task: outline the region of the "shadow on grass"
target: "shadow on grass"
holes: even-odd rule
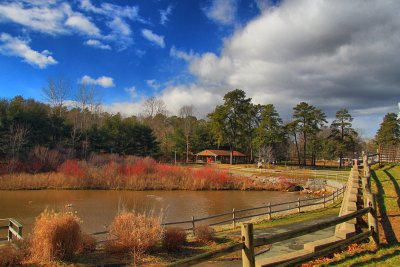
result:
[[[386,208],[384,200],[384,195],[385,193],[381,182],[378,178],[375,172],[373,172],[375,171],[371,172],[371,176],[374,180],[376,184],[378,191],[376,197],[378,207],[381,219],[380,221],[386,240],[388,244],[394,244],[398,242],[392,226],[388,217]]]
[[[368,260],[369,261],[361,262],[350,265],[348,265],[354,267],[363,266],[371,266],[371,264],[383,262],[384,261],[394,257],[400,255],[400,250],[396,250],[392,252],[393,253],[383,255],[379,257]]]
[[[371,266],[371,263],[378,263],[399,255],[400,255],[400,249],[396,249],[396,250],[389,254],[386,254],[379,257],[369,259],[363,262],[358,262],[353,264],[349,264],[345,266]],[[364,256],[369,255],[374,256],[376,253],[376,251],[367,250],[350,256],[346,256],[346,257],[337,261],[330,262],[328,265],[326,264],[321,265],[324,266],[343,266],[343,263],[345,263],[354,259],[360,258]],[[390,248],[390,246],[380,246],[381,249],[387,247],[385,248]]]
[[[394,167],[392,166],[384,170],[384,172],[390,179],[393,184],[394,187],[397,195],[397,204],[399,208],[400,206],[400,189],[399,185],[397,181],[394,177],[388,170],[392,169]]]

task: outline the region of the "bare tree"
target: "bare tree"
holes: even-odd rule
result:
[[[10,125],[9,132],[9,139],[10,151],[12,159],[14,160],[16,156],[21,149],[24,144],[26,144],[29,131],[28,127],[26,125],[18,123],[13,123]]]
[[[161,99],[152,96],[145,100],[145,101],[142,105],[143,110],[142,115],[146,118],[153,118],[155,115],[160,114],[166,115],[166,107],[164,101]]]
[[[47,84],[47,86],[42,89],[42,93],[43,93],[45,98],[49,103],[54,113],[58,112],[58,115],[61,116],[62,112],[65,102],[70,95],[71,91],[71,87],[69,81],[64,78],[61,76],[62,77],[54,78],[49,78]]]
[[[95,87],[89,87],[85,84],[81,84],[77,91],[76,98],[76,103],[78,111],[79,111],[73,121],[74,123],[73,129],[71,135],[72,139],[76,138],[78,129],[83,133],[85,138],[82,141],[82,148],[83,156],[86,157],[89,145],[89,141],[88,136],[86,130],[99,121],[99,115],[101,111],[101,106],[100,102],[99,97],[94,88]]]
[[[181,107],[179,111],[179,114],[183,120],[183,129],[185,137],[186,145],[186,163],[188,163],[189,159],[190,135],[191,135],[192,127],[193,114],[194,106],[192,105],[186,105],[182,107]]]
[[[266,160],[264,161],[268,164],[275,161],[274,152],[274,150],[272,146],[268,145],[263,145],[259,150],[259,161],[262,160]]]

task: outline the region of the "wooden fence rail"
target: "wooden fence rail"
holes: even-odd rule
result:
[[[271,219],[273,214],[284,212],[297,209],[298,214],[302,211],[302,208],[313,206],[322,205],[326,208],[326,204],[334,203],[335,201],[339,200],[339,197],[344,195],[345,190],[345,186],[336,190],[333,193],[319,197],[304,199],[298,198],[297,200],[285,202],[275,203],[269,203],[266,205],[251,208],[241,209],[234,209],[230,212],[223,213],[200,218],[195,218],[193,215],[190,220],[179,221],[162,223],[162,226],[178,225],[183,224],[191,224],[191,227],[184,229],[194,231],[197,223],[205,221],[222,217],[230,216],[230,218],[222,220],[216,222],[212,222],[207,224],[208,226],[212,226],[229,223],[232,223],[233,228],[236,228],[236,223],[242,220],[261,216],[268,215],[268,219]],[[247,214],[239,216],[242,213],[252,211],[256,211],[259,210],[265,210],[255,214]],[[276,208],[283,206],[285,208]]]
[[[231,244],[221,249],[215,251],[204,253],[188,259],[181,260],[169,265],[169,267],[178,267],[189,266],[203,262],[213,258],[225,255],[237,251],[242,250],[242,258],[243,266],[254,266],[254,248],[257,247],[275,243],[314,232],[360,217],[373,211],[372,207],[368,207],[349,214],[327,221],[319,223],[282,233],[276,234],[266,237],[254,238],[253,231],[253,225],[250,223],[242,225],[242,242]],[[351,239],[347,239],[336,245],[338,247],[353,241],[367,238],[373,234],[373,229],[355,236]],[[309,255],[307,259],[313,259],[318,252],[318,256],[322,256],[332,252],[332,246],[324,250],[325,254],[321,255],[322,251],[315,252]]]
[[[254,238],[253,231],[253,225],[249,223],[242,225],[241,241],[235,244],[231,244],[224,248],[211,252],[206,253],[187,259],[181,260],[170,265],[174,267],[189,266],[203,262],[215,257],[221,256],[236,251],[242,250],[242,266],[254,267],[255,263],[254,248],[279,242],[311,233],[350,221],[368,214],[368,230],[343,239],[338,242],[330,244],[325,248],[313,252],[307,253],[302,256],[290,259],[287,261],[276,264],[273,266],[294,266],[312,259],[330,254],[336,249],[343,248],[348,245],[365,239],[369,237],[379,245],[379,238],[377,217],[375,200],[375,196],[371,193],[370,182],[370,170],[367,162],[367,158],[364,158],[364,173],[362,181],[363,194],[365,202],[364,208],[338,217],[327,221],[311,225],[285,232],[264,237]],[[350,174],[349,181],[352,181],[354,174]],[[327,202],[326,196],[323,196],[323,203]],[[332,195],[332,199],[334,202],[335,195],[335,191]],[[354,171],[358,174],[358,167]],[[339,189],[336,193],[336,197],[338,197]]]
[[[8,218],[6,219],[0,219],[0,221],[5,221],[7,225],[4,225],[0,226],[0,230],[7,230],[7,236],[6,240],[8,241],[12,241],[14,238],[19,239],[23,239],[22,237],[22,233],[23,227],[18,221],[12,218]]]

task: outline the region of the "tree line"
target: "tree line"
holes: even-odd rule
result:
[[[61,78],[49,80],[43,91],[47,102],[42,102],[17,96],[12,99],[0,99],[0,156],[2,160],[25,160],[34,147],[45,147],[61,151],[69,157],[86,158],[92,153],[116,153],[122,155],[152,156],[162,161],[172,161],[176,154],[181,161],[193,161],[193,154],[205,149],[213,149],[238,150],[248,155],[249,161],[279,162],[291,160],[300,165],[315,165],[317,159],[338,160],[342,166],[343,158],[353,158],[358,156],[364,143],[352,125],[353,118],[345,108],[338,110],[332,123],[328,126],[325,113],[317,107],[302,101],[294,107],[291,120],[284,122],[273,104],[253,104],[243,91],[238,89],[225,93],[223,104],[219,105],[204,119],[197,118],[194,114],[195,108],[189,105],[181,107],[178,115],[170,115],[161,99],[150,97],[143,102],[141,114],[125,117],[120,114],[110,114],[102,110],[101,103],[96,94],[94,89],[82,84],[75,93],[74,101],[69,103],[71,88],[66,80]],[[399,122],[393,114],[387,114],[375,139],[378,143],[393,142],[398,143],[400,134]]]

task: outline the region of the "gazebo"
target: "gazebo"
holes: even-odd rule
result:
[[[230,159],[231,151],[227,150],[204,150],[196,154],[196,162],[205,163],[230,163]],[[233,163],[245,163],[246,159],[246,155],[238,151],[233,151]]]

